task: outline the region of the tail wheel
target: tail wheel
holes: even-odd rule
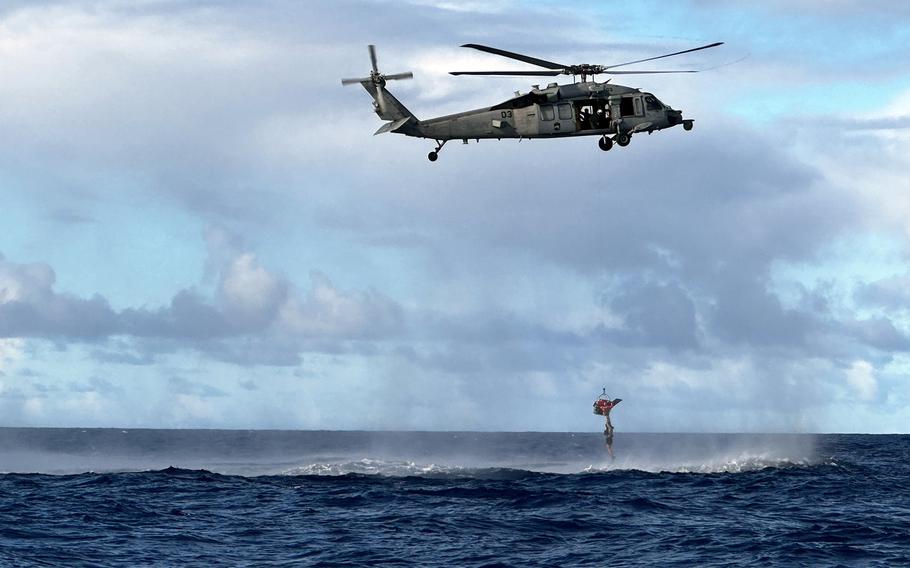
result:
[[[428,156],[429,161],[434,162],[438,159],[438,155],[436,151],[431,151],[432,152],[429,152],[427,158]]]
[[[603,136],[598,142],[600,149],[604,151],[608,151],[612,148],[613,144],[613,140],[607,136]]]
[[[627,146],[631,141],[631,135],[628,133],[619,133],[615,138],[616,143],[620,146],[623,147]]]

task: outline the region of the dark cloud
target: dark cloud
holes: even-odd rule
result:
[[[123,395],[124,389],[108,380],[97,376],[90,376],[86,382],[71,382],[69,386],[69,391],[77,393],[97,393],[103,395]]]
[[[767,290],[767,283],[750,275],[737,272],[721,284],[715,300],[715,306],[711,316],[712,330],[721,338],[732,343],[760,346],[778,345],[796,348],[805,347],[808,335],[818,324],[813,315],[799,309],[785,308],[778,297]]]
[[[97,295],[88,300],[65,294],[58,294],[53,291],[55,275],[51,267],[43,263],[19,264],[8,262],[0,254],[0,337],[12,337],[27,336],[50,337],[59,335],[82,339],[89,339],[110,334],[116,330],[118,318],[104,298]]]
[[[901,130],[910,128],[910,116],[893,116],[891,117],[855,119],[834,118],[831,125],[851,130]]]
[[[893,322],[886,318],[871,318],[844,323],[847,331],[853,335],[863,344],[885,353],[896,353],[910,351],[910,336],[896,328]]]
[[[859,285],[854,294],[855,300],[865,306],[884,308],[891,310],[905,310],[910,309],[910,277],[899,276]]]
[[[62,225],[73,224],[97,223],[98,220],[90,216],[71,208],[59,208],[50,213],[50,218],[54,223],[58,223]]]
[[[698,348],[698,334],[695,305],[686,292],[676,285],[643,281],[627,283],[619,294],[610,299],[613,312],[624,318],[624,328],[616,331],[610,330],[605,332],[606,338],[620,345],[662,347],[672,351]]]
[[[92,339],[109,335],[118,332],[117,317],[104,298],[96,296],[88,300],[81,299],[68,295],[46,295],[31,302],[11,300],[0,304],[0,337],[40,337],[49,338],[60,336],[76,339]]]
[[[756,346],[789,345],[804,352],[812,347],[811,337],[826,326],[828,314],[817,314],[819,307],[784,307],[771,286],[770,273],[774,261],[812,261],[819,248],[862,222],[856,196],[826,182],[821,172],[791,156],[760,131],[732,123],[714,126],[710,136],[686,136],[673,132],[638,137],[626,151],[604,154],[572,142],[510,147],[510,155],[521,153],[521,173],[496,171],[498,158],[469,147],[443,157],[456,165],[415,171],[403,185],[424,190],[388,190],[385,195],[366,197],[367,187],[395,187],[396,180],[373,176],[369,185],[346,188],[352,197],[333,221],[357,234],[382,233],[385,227],[416,226],[422,235],[433,235],[432,257],[441,278],[473,278],[459,266],[487,267],[486,258],[511,263],[510,271],[520,273],[524,266],[515,259],[563,267],[586,278],[603,277],[612,282],[602,300],[625,321],[624,329],[608,331],[609,339],[632,348],[660,347],[674,351],[700,348],[704,342]],[[550,175],[552,164],[575,162],[576,170],[563,178]],[[491,335],[501,346],[515,335],[511,327],[499,325]],[[446,329],[453,342],[463,340],[457,329]]]

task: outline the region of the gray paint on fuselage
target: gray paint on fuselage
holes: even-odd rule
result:
[[[394,130],[405,135],[439,140],[468,139],[535,138],[551,138],[611,134],[621,132],[650,132],[677,125],[679,121],[671,123],[669,113],[682,114],[662,104],[660,110],[646,108],[644,96],[654,96],[638,89],[609,83],[584,82],[564,85],[552,84],[543,89],[535,86],[530,92],[515,97],[495,106],[471,110],[425,120],[418,120],[386,90],[386,100],[397,113],[406,112],[415,119]],[[577,109],[589,101],[601,106],[608,105],[612,121],[603,128],[593,128],[583,125],[577,114]],[[641,109],[641,114],[620,116],[620,99],[629,96],[638,98],[636,109]],[[559,105],[569,105],[571,117],[559,118]],[[542,108],[549,105],[553,115],[553,120],[542,120]],[[509,107],[513,103],[519,105],[533,99],[538,102],[530,102],[527,106]]]

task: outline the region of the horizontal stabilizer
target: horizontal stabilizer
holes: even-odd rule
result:
[[[411,120],[411,117],[406,117],[396,121],[390,122],[385,124],[378,129],[374,134],[374,136],[380,134],[388,132],[394,132]]]

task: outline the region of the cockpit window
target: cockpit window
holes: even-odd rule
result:
[[[646,106],[648,110],[654,110],[658,111],[663,109],[662,103],[652,95],[648,94],[644,96]]]

